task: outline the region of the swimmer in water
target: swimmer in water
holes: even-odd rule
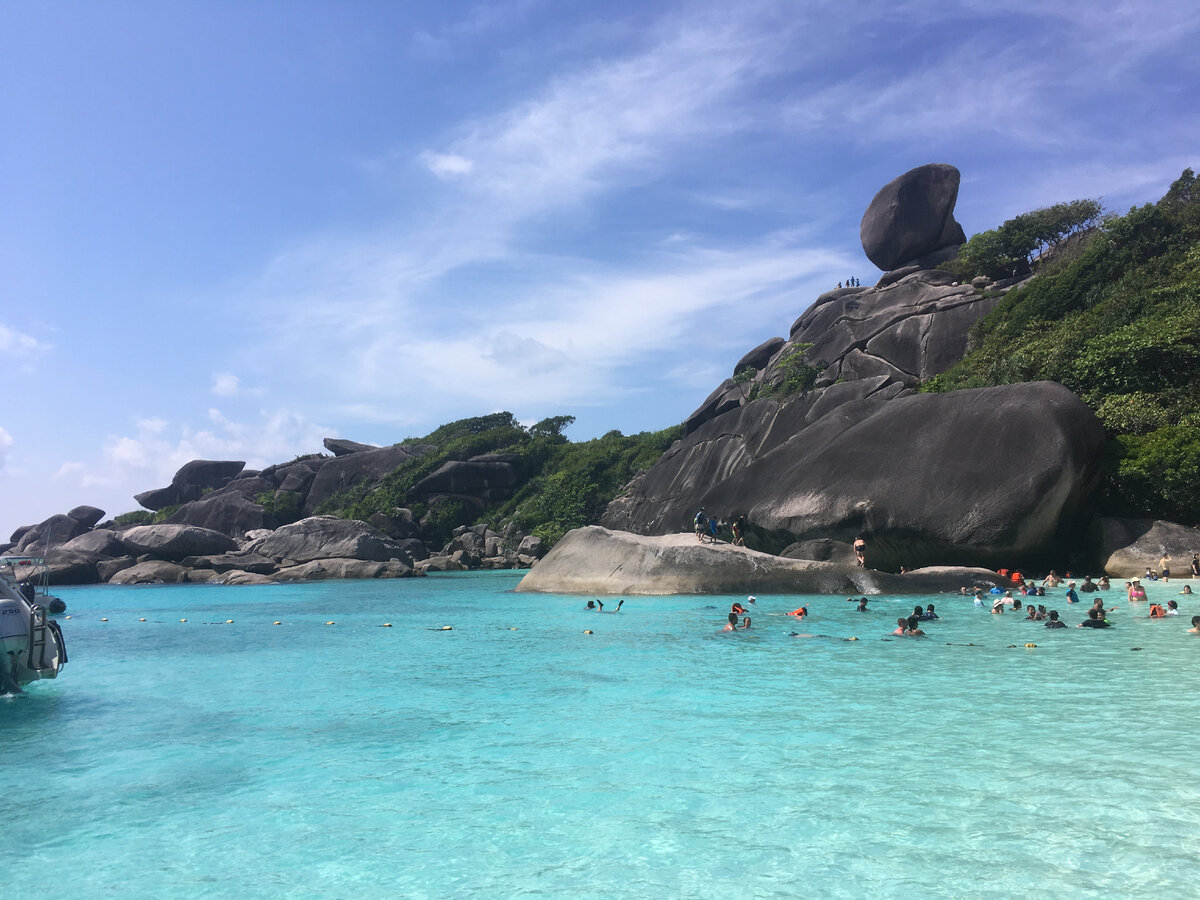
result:
[[[736,630],[738,626],[738,615],[736,612],[732,612],[728,615],[728,619],[727,623],[722,630],[727,632]]]
[[[1059,614],[1057,610],[1051,610],[1049,614],[1049,618],[1045,623],[1044,627],[1051,628],[1062,628],[1067,627],[1059,618]]]
[[[1177,601],[1171,599],[1167,601],[1167,608],[1164,615],[1171,616],[1176,616],[1179,614]]]
[[[935,612],[935,608],[933,604],[928,604],[926,610],[921,616],[922,621],[936,620],[941,617]]]
[[[588,600],[585,609],[588,610],[597,610],[597,600]]]
[[[751,626],[751,618],[748,616],[744,616],[741,627],[743,629],[749,629]]]
[[[898,626],[891,634],[895,636],[902,636],[906,634],[907,630],[907,618],[901,617],[896,620]]]
[[[906,636],[925,636],[925,632],[919,627],[919,622],[920,620],[918,616],[910,616],[906,621],[907,628],[905,632]]]
[[[1190,585],[1184,585],[1183,589],[1179,593],[1182,595],[1190,595],[1193,593]]]
[[[806,607],[803,606],[795,610],[785,614],[787,615],[796,617],[802,619],[806,616],[808,611]]]
[[[1200,633],[1200,615],[1192,616],[1191,622],[1193,627],[1187,631],[1189,633]]]
[[[619,612],[624,602],[624,598],[618,602],[616,609],[609,611],[609,614],[614,614]],[[605,611],[601,607],[601,612]]]

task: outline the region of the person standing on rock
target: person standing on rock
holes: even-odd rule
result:
[[[744,535],[745,531],[746,519],[745,515],[738,515],[735,519],[731,526],[733,537],[732,545],[739,546],[745,546],[745,540]]]
[[[865,556],[866,542],[860,535],[853,543],[853,547],[858,567],[865,567]]]
[[[694,528],[698,541],[703,544],[706,520],[704,507],[701,507],[694,517]]]

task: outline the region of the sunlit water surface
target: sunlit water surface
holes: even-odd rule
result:
[[[1049,629],[1015,615],[993,616],[960,597],[876,598],[866,614],[839,598],[760,597],[749,633],[718,633],[732,598],[630,598],[618,615],[584,612],[582,598],[511,593],[520,575],[488,572],[391,581],[240,587],[191,586],[63,588],[70,662],[57,681],[36,684],[22,697],[0,699],[6,897],[726,897],[1195,896],[1200,887],[1200,803],[1196,770],[1200,635],[1185,633],[1200,600],[1181,596],[1182,617],[1157,622],[1119,601],[1111,630]],[[927,639],[882,639],[917,600],[936,603],[944,619],[926,625]],[[1057,592],[1045,599],[1073,625],[1084,617]],[[802,602],[814,613],[801,625],[781,614]],[[1151,599],[1175,598],[1178,585],[1150,585]]]

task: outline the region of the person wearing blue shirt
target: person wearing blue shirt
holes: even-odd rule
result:
[[[1068,584],[1068,589],[1066,593],[1067,603],[1078,603],[1079,599],[1075,590],[1076,582],[1070,581]]]

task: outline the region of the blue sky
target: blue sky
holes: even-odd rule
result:
[[[524,421],[571,413],[571,439],[660,428],[683,421],[753,345],[787,330],[817,295],[853,273],[869,284],[880,274],[863,256],[857,230],[864,208],[881,185],[915,165],[948,161],[963,171],[957,215],[969,235],[1031,208],[1090,195],[1119,211],[1157,198],[1185,166],[1200,167],[1200,6],[1189,2],[755,2],[565,3],[531,0],[474,5],[425,2],[109,2],[0,5],[0,367],[7,400],[0,415],[0,535],[84,502],[116,514],[136,508],[133,493],[162,485],[189,458],[245,459],[253,468],[320,450],[325,435],[387,445],[454,419],[508,408]]]

